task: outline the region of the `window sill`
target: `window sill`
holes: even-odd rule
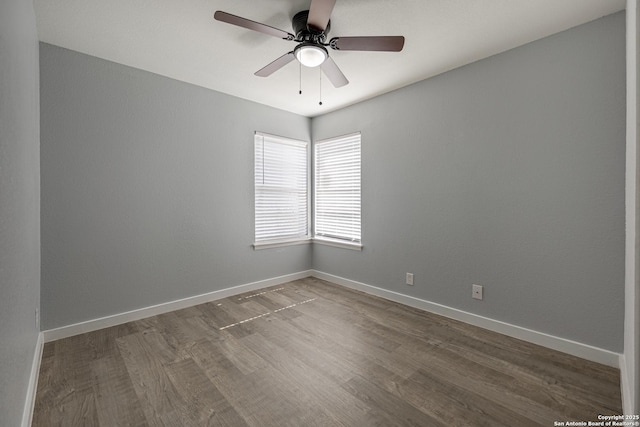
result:
[[[272,241],[255,243],[252,245],[255,250],[259,250],[306,244],[318,244],[335,247],[358,251],[362,251],[362,243],[350,242],[322,237],[314,237],[316,238],[311,238],[291,240],[276,240]]]
[[[322,237],[314,237],[311,242],[316,243],[324,245],[342,248],[351,250],[362,251],[362,247],[363,247],[361,243],[353,242],[349,242],[341,240]]]
[[[254,243],[253,246],[254,250],[258,250],[289,246],[297,245],[306,244],[312,243],[312,241],[309,237],[304,239],[286,240],[275,240],[271,241]]]

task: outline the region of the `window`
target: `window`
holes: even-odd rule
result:
[[[256,132],[255,141],[255,246],[266,243],[300,240],[309,238],[308,203],[308,143],[304,142]]]
[[[360,244],[361,240],[361,134],[357,133],[325,140],[315,143],[315,200],[314,237]]]

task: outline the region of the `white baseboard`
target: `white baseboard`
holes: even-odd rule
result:
[[[637,411],[635,410],[633,402],[634,394],[631,388],[630,379],[630,374],[627,367],[625,356],[624,354],[620,354],[620,382],[622,401],[623,415],[636,415]]]
[[[440,315],[512,337],[592,361],[616,368],[621,368],[620,361],[621,354],[540,332],[470,313],[443,305],[380,288],[319,271],[313,270],[311,276],[403,304]]]
[[[280,284],[310,276],[325,280],[350,288],[460,321],[509,336],[609,366],[621,369],[621,354],[588,345],[481,316],[439,304],[391,291],[316,270],[309,270],[254,282],[148,307],[44,331],[44,342],[48,342],[165,313],[220,299],[246,292]]]
[[[430,312],[519,339],[619,369],[621,373],[621,388],[624,413],[627,414],[632,405],[624,355],[499,321],[428,301],[373,286],[316,270],[308,270],[237,286],[165,303],[74,324],[41,332],[38,336],[24,409],[22,427],[30,427],[32,418],[41,359],[44,343],[173,311],[247,292],[296,280],[311,276],[426,311]]]
[[[245,284],[173,301],[91,320],[44,331],[44,341],[48,342],[105,328],[157,315],[190,307],[250,291],[281,284],[291,281],[311,276],[312,271],[308,270]]]
[[[39,332],[37,337],[36,346],[34,353],[29,380],[23,413],[21,427],[30,427],[32,422],[33,413],[35,402],[37,387],[40,365],[41,364],[44,341],[43,333]]]

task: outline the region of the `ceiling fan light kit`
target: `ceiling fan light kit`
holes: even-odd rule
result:
[[[296,47],[293,52],[297,60],[304,66],[312,68],[321,65],[328,57],[328,51],[321,45],[307,42],[303,42]]]
[[[292,19],[292,25],[295,35],[288,32],[261,23],[220,11],[216,11],[214,16],[216,20],[298,43],[294,50],[283,55],[255,73],[256,76],[267,77],[295,59],[307,67],[320,67],[334,87],[341,87],[349,83],[337,65],[331,58],[326,47],[336,50],[347,51],[379,51],[398,52],[402,50],[404,45],[404,36],[333,37],[327,44],[325,41],[331,26],[330,19],[336,0],[312,0],[308,11],[297,12]]]

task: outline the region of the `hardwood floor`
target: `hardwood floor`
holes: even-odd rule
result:
[[[620,378],[617,370],[312,278],[297,281],[45,344],[35,406],[33,426],[443,426],[553,426],[555,421],[597,421],[598,414],[621,414]]]

